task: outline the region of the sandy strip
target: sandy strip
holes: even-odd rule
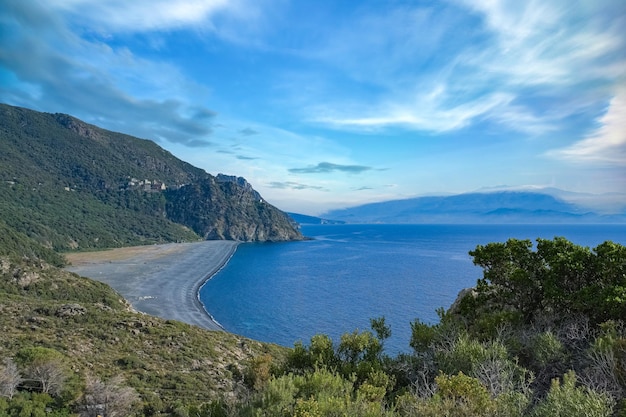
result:
[[[233,241],[202,241],[204,242],[142,246],[84,253],[73,253],[65,255],[71,264],[67,270],[108,284],[121,294],[138,311],[167,319],[173,319],[212,330],[224,330],[204,308],[198,297],[199,288],[226,264],[235,251],[238,243]]]

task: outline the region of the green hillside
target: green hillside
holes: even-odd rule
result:
[[[176,408],[182,405],[186,407],[225,398],[245,398],[248,388],[244,382],[244,376],[255,358],[264,357],[279,361],[286,355],[286,349],[253,341],[224,332],[213,332],[178,322],[165,320],[131,311],[129,305],[107,285],[59,269],[39,260],[15,261],[0,256],[0,416],[9,415],[10,404],[16,410],[26,406],[36,415],[37,404],[44,404],[57,410],[72,409],[75,413],[86,400],[82,395],[89,391],[90,381],[97,380],[116,388],[132,392],[136,401],[125,411],[134,410],[140,415],[158,415],[163,412],[173,416]],[[7,365],[11,363],[16,363],[23,378],[15,395],[7,395],[8,374]],[[46,396],[31,395],[26,391],[41,392],[40,378],[58,381],[58,389],[50,389]],[[47,364],[49,372],[35,372],[32,368],[38,361]],[[114,394],[110,401],[119,401]],[[20,416],[32,416],[24,411]]]
[[[151,141],[101,129],[64,114],[49,114],[0,104],[0,192],[3,197],[0,203],[0,216],[8,226],[29,237],[48,249],[61,251],[116,247],[141,244],[197,240],[203,238],[254,241],[302,239],[301,235],[286,215],[271,205],[256,198],[258,194],[234,181],[219,181],[213,176],[178,159]],[[200,191],[199,196],[210,194],[211,198],[201,201],[190,200],[187,186]]]

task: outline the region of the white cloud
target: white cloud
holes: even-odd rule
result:
[[[74,14],[78,15],[96,25],[98,29],[129,32],[136,32],[150,30],[174,29],[189,25],[198,25],[205,22],[213,15],[228,8],[235,7],[237,2],[230,0],[116,0],[101,1],[97,0],[65,0],[51,3],[49,6]]]
[[[570,2],[556,1],[551,2],[539,1],[514,2],[502,0],[494,0],[479,2],[465,1],[461,1],[483,16],[487,27],[494,37],[494,41],[486,50],[472,58],[469,54],[464,57],[470,64],[483,69],[484,73],[492,77],[503,78],[497,82],[503,82],[511,86],[524,86],[543,85],[554,86],[575,85],[590,79],[610,77],[605,68],[608,63],[621,59],[611,55],[623,48],[625,43],[621,31],[605,21],[606,11],[600,3],[593,5],[583,3],[574,5]]]
[[[626,166],[626,88],[620,91],[610,102],[606,113],[598,119],[599,127],[592,133],[581,140],[568,147],[559,150],[551,151],[548,155],[575,162],[593,162],[613,164]]]
[[[464,101],[457,105],[448,104],[449,97],[442,91],[437,89],[430,94],[424,95],[415,94],[412,100],[401,103],[393,102],[384,103],[374,110],[379,114],[370,111],[362,110],[363,117],[352,117],[339,114],[332,117],[326,117],[318,118],[317,121],[338,127],[348,127],[365,130],[382,128],[392,126],[401,126],[407,128],[427,131],[442,132],[459,129],[471,123],[473,119],[483,116],[500,107],[507,106],[512,98],[504,94],[493,94],[470,101]]]
[[[359,94],[348,98],[326,95],[310,96],[316,104],[306,106],[310,120],[341,129],[358,130],[377,130],[395,126],[437,132],[456,130],[486,119],[505,128],[535,136],[555,131],[566,125],[566,119],[579,114],[581,107],[598,107],[613,90],[616,78],[623,77],[626,60],[622,52],[626,46],[619,22],[626,17],[618,1],[609,0],[605,3],[533,0],[523,2],[500,0],[473,1],[467,0],[449,0],[455,6],[390,10],[385,16],[359,15],[357,19],[327,35],[329,47],[322,47],[318,58],[338,67],[356,83],[351,89]],[[559,103],[551,108],[541,107],[548,102]],[[475,19],[482,19],[483,25],[475,25]],[[588,101],[581,106],[581,95]]]
[[[37,3],[11,1],[4,5],[6,13],[0,13],[0,22],[11,34],[11,41],[3,43],[0,53],[0,67],[14,78],[12,82],[0,87],[3,96],[12,98],[11,104],[33,107],[32,102],[37,102],[37,109],[45,111],[66,112],[107,128],[157,140],[164,138],[197,144],[206,140],[211,131],[213,113],[202,106],[192,104],[188,97],[202,97],[206,92],[204,88],[191,82],[183,76],[177,67],[162,62],[143,59],[124,48],[115,49],[103,43],[81,38],[70,31],[65,23],[55,15],[46,13],[47,8]]]

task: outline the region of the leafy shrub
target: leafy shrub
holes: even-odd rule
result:
[[[607,417],[611,416],[613,412],[614,400],[606,395],[598,393],[588,388],[576,386],[576,376],[574,372],[570,371],[563,376],[563,383],[558,379],[554,379],[547,396],[535,409],[533,415],[535,417]]]

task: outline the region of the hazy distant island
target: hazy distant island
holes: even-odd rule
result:
[[[326,212],[321,216],[335,221],[351,223],[440,224],[530,224],[534,223],[547,224],[622,224],[626,223],[626,194],[594,195],[590,194],[568,193],[555,188],[505,189],[488,190],[445,196],[427,196],[380,202],[362,205]]]

